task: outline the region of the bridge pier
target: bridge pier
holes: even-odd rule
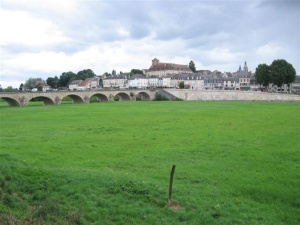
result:
[[[60,105],[61,103],[61,99],[57,96],[55,99],[54,103],[56,104],[54,105]]]
[[[90,98],[89,97],[85,95],[83,100],[83,104],[84,103],[86,104],[90,102]]]
[[[24,96],[20,99],[20,106],[23,106],[21,107],[26,106],[27,106],[28,102]]]
[[[108,98],[108,101],[114,101],[114,97],[111,93]]]

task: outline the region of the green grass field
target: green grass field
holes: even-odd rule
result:
[[[255,224],[275,225],[284,224],[300,224],[300,103],[284,102],[152,102],[113,102],[86,104],[64,104],[57,106],[44,106],[34,102],[29,107],[8,107],[0,104],[1,125],[0,174],[0,224],[84,224]],[[169,177],[172,165],[176,165],[173,187],[172,207],[168,206]]]

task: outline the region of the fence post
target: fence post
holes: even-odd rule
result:
[[[173,180],[175,169],[176,166],[174,165],[173,164],[170,176],[169,192],[169,197],[168,201],[169,205],[169,207],[172,202],[172,190]]]

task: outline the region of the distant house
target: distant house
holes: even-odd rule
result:
[[[91,80],[88,79],[84,80],[78,85],[76,89],[80,91],[83,91],[91,89],[90,88],[90,81]]]
[[[159,77],[155,75],[152,75],[148,77],[148,83],[150,88],[155,88],[159,87]]]
[[[119,75],[110,75],[106,76],[103,80],[103,88],[128,88],[127,76],[122,74],[117,74]]]
[[[287,84],[284,84],[280,87],[277,86],[272,84],[269,85],[268,90],[270,92],[274,92],[289,93],[300,94],[300,77],[299,75],[295,77],[295,81],[288,86]]]
[[[157,58],[152,59],[152,63],[151,67],[147,70],[145,70],[145,73],[147,77],[154,75],[160,77],[167,75],[176,74],[188,73],[192,73],[192,71],[187,65],[183,65],[171,63],[164,63],[160,62]]]
[[[74,80],[74,81],[70,83],[69,88],[71,90],[77,90],[82,91],[94,89],[98,87],[99,85],[99,77],[94,77],[92,78],[88,78],[82,81],[83,80]]]
[[[222,90],[224,87],[224,82],[222,78],[205,78],[204,81],[204,88],[207,90]]]
[[[250,90],[253,91],[263,91],[263,90],[260,85],[256,82],[255,78],[254,77],[250,79]]]
[[[291,84],[290,89],[291,93],[295,93],[300,94],[300,76],[298,75],[297,75],[294,82]]]
[[[93,89],[98,88],[99,84],[99,77],[94,77],[92,78],[91,78],[86,79],[90,81],[90,87],[88,88]]]
[[[166,88],[170,88],[171,86],[171,75],[166,75],[162,77],[161,80],[161,87]]]
[[[224,78],[223,79],[223,89],[226,90],[239,90],[239,78],[233,77],[226,77]]]
[[[83,80],[76,80],[72,81],[69,85],[69,90],[73,91],[71,90],[77,90],[77,88],[82,81]]]
[[[184,82],[185,87],[186,89],[203,90],[204,88],[204,81],[202,78],[201,74],[197,73],[192,73],[190,74],[182,74],[174,75],[172,76],[172,80],[171,87],[174,87],[179,88],[179,86],[180,82]]]
[[[137,74],[133,75],[128,81],[128,84],[129,88],[133,88],[144,89],[148,88],[148,78],[145,76],[141,74]]]
[[[39,82],[37,86],[38,88],[37,87],[38,91],[42,91],[45,92],[51,89],[51,88],[47,83],[43,81],[44,82]]]

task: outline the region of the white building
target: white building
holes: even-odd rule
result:
[[[126,75],[110,75],[103,79],[103,88],[128,88],[128,80]]]
[[[155,88],[159,87],[159,77],[154,75],[150,76],[148,78],[148,84],[149,88]]]
[[[145,76],[140,74],[136,74],[134,75],[128,80],[128,84],[129,88],[145,89],[148,88],[148,78]]]
[[[223,89],[226,90],[239,90],[239,78],[233,77],[226,77],[224,78],[223,79]]]
[[[193,73],[189,74],[183,74],[173,75],[171,78],[171,83],[170,87],[173,88],[179,88],[180,81],[181,82],[183,82],[186,89],[203,90],[204,88],[204,81],[201,76],[201,75],[196,73]]]
[[[69,90],[74,91],[72,90],[77,90],[77,88],[82,81],[83,80],[76,80],[72,81],[69,85]]]

